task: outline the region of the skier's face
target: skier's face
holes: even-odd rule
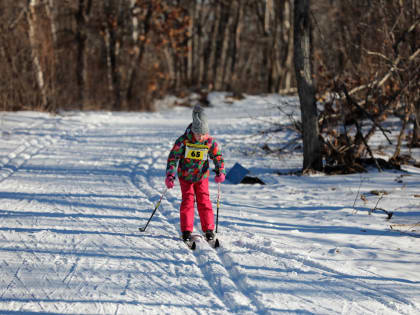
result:
[[[193,136],[195,140],[199,142],[203,142],[208,139],[209,135],[207,134],[199,134],[193,133]]]

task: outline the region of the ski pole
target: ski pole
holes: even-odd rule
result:
[[[156,211],[159,207],[163,198],[165,195],[168,189],[166,188],[162,194],[152,213],[147,223],[143,228],[141,227],[139,227],[139,231],[142,232],[144,232],[149,224]]]
[[[220,198],[220,183],[218,183],[218,190],[217,203],[217,207],[216,222],[216,230],[215,230],[217,234],[218,228],[218,220],[219,214]]]

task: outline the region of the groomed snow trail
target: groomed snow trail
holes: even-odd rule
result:
[[[160,129],[153,130],[153,137],[147,137],[149,126],[141,127],[141,123],[119,129],[115,128],[110,135],[106,117],[102,117],[103,122],[99,124],[74,120],[70,131],[65,130],[55,141],[31,140],[10,153],[1,170],[10,170],[4,178],[0,196],[10,206],[1,210],[3,224],[0,229],[1,253],[1,269],[4,276],[1,280],[0,310],[95,314],[128,314],[143,313],[147,314],[208,312],[209,304],[214,313],[226,313],[230,311],[214,292],[207,280],[202,274],[195,257],[179,240],[176,226],[156,216],[150,229],[142,235],[137,229],[150,214],[159,191],[155,188],[154,177],[161,176],[159,168],[164,164],[163,152],[167,150],[167,144],[158,144]]]
[[[420,314],[419,239],[387,229],[387,223],[381,214],[368,215],[369,204],[358,205],[356,216],[352,205],[361,180],[359,175],[344,177],[304,177],[274,175],[272,158],[256,160],[242,155],[246,147],[253,148],[256,140],[245,135],[261,127],[261,120],[250,119],[251,106],[243,110],[230,106],[222,113],[218,108],[208,109],[213,133],[223,147],[228,168],[239,159],[265,179],[267,186],[223,184],[219,228],[222,247],[214,251],[206,242],[199,242],[196,251],[189,250],[180,240],[178,211],[181,199],[178,185],[167,193],[146,231],[139,233],[138,228],[145,225],[164,189],[166,158],[173,143],[189,123],[190,110],[183,108],[154,113],[69,113],[54,117],[34,113],[8,114],[4,119],[9,130],[2,133],[3,142],[0,146],[0,272],[0,314],[28,313],[67,314],[280,314]],[[395,180],[400,174],[389,172],[364,179],[363,191],[373,190],[380,178],[391,193],[386,205],[400,211],[402,218],[418,214],[413,210],[418,203],[414,196],[420,181],[420,173],[412,169],[401,183]],[[211,179],[210,188],[211,197],[215,203],[217,186]],[[261,112],[268,118],[274,113],[267,104]],[[198,214],[194,232],[200,234]]]

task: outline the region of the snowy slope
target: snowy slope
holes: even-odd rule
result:
[[[0,172],[0,314],[313,314],[420,314],[420,241],[419,237],[420,207],[420,169],[408,166],[406,172],[385,171],[343,176],[278,176],[276,172],[293,171],[301,167],[301,156],[292,152],[280,158],[266,154],[258,148],[267,141],[272,148],[281,147],[297,135],[284,126],[279,132],[264,136],[258,132],[271,128],[273,122],[288,124],[288,114],[299,115],[296,99],[272,96],[247,98],[230,104],[224,103],[224,94],[211,94],[212,107],[208,109],[212,134],[221,143],[228,170],[238,161],[268,185],[222,184],[219,231],[222,247],[215,251],[202,241],[195,252],[191,251],[179,240],[179,218],[180,192],[178,184],[168,192],[146,231],[142,233],[137,229],[145,224],[164,189],[166,158],[175,139],[183,133],[191,118],[191,108],[163,108],[157,113],[65,113],[55,116],[37,113],[1,113]],[[381,211],[368,212],[376,207],[395,212],[391,220]],[[216,201],[217,185],[211,180],[211,199]],[[392,222],[403,224],[401,232],[389,229]],[[381,198],[371,192],[387,191]],[[200,234],[198,217],[195,232]],[[385,140],[377,138],[378,145]]]

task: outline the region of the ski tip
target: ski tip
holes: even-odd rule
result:
[[[216,239],[214,245],[215,249],[216,248],[220,247],[220,244],[218,239]]]
[[[188,247],[189,249],[194,250],[196,249],[196,242],[191,240],[190,241],[186,240],[188,241],[183,241]]]

